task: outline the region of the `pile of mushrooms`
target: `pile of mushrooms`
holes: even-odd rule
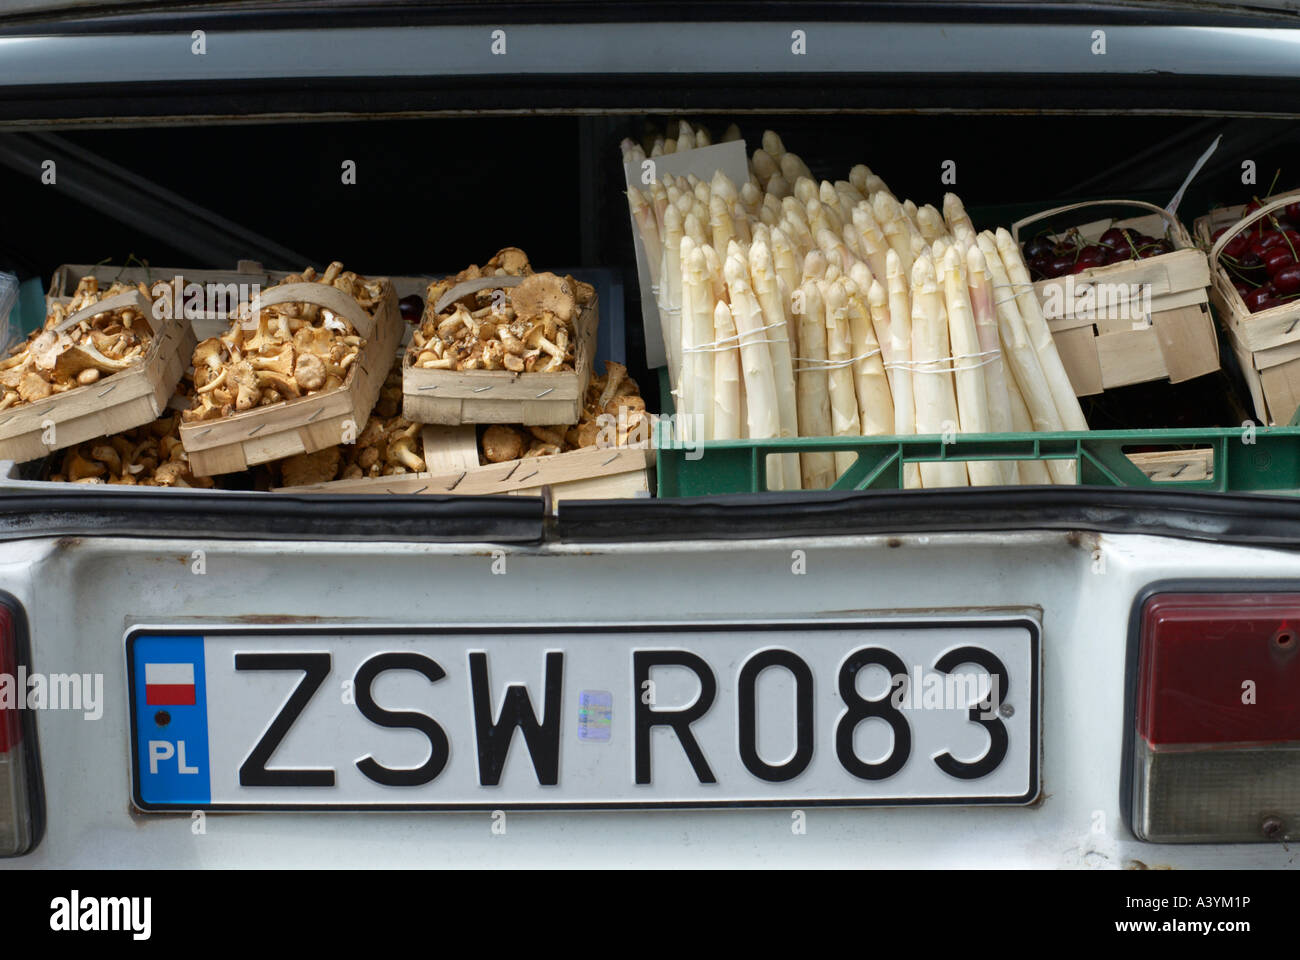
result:
[[[399,417],[384,418],[372,416],[355,444],[335,446],[287,458],[279,463],[280,485],[287,487],[319,483],[342,479],[388,476],[425,471],[425,462],[420,454],[422,425]]]
[[[594,297],[594,288],[569,276],[533,272],[525,254],[517,248],[505,248],[483,267],[472,266],[453,277],[429,284],[424,319],[412,336],[407,359],[415,368],[451,370],[507,370],[513,372],[561,372],[574,370],[575,323],[582,308]],[[435,309],[440,298],[458,282],[490,276],[521,276],[525,279],[515,287],[487,288],[464,296],[439,313]]]
[[[626,366],[607,360],[605,376],[590,380],[580,421],[576,425],[538,426],[491,425],[485,430],[481,439],[482,463],[489,463],[551,455],[589,447],[623,446],[649,441],[649,417],[635,381],[627,376]],[[610,443],[610,430],[614,431],[614,443]]]
[[[211,420],[258,407],[340,388],[366,342],[346,319],[312,303],[285,303],[260,308],[257,331],[251,335],[242,325],[248,314],[248,304],[242,304],[226,334],[199,342],[193,357],[196,390],[194,405],[183,413],[186,423]],[[367,311],[374,311],[382,294],[382,284],[343,270],[340,262],[334,261],[320,277],[310,266],[300,275],[288,275],[281,283],[318,282],[345,290]]]
[[[54,334],[53,329],[73,314],[97,302],[132,289],[131,285],[116,283],[101,293],[96,277],[89,276],[81,279],[70,303],[52,303],[43,329],[32,333],[26,342],[16,346],[0,364],[0,410],[36,401],[81,386],[91,384],[142,361],[152,338],[152,329],[146,317],[133,307],[120,308],[85,319],[69,330]],[[148,289],[142,284],[138,287],[148,297]]]
[[[179,438],[180,414],[170,412],[151,423],[108,437],[85,442],[66,450],[58,472],[49,477],[50,481],[95,484],[213,488],[213,478],[194,476]]]

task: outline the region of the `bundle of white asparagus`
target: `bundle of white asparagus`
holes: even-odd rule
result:
[[[847,180],[817,182],[801,158],[787,150],[777,134],[767,130],[751,159],[749,181],[738,186],[719,171],[710,181],[664,176],[644,190],[629,187],[629,204],[650,264],[682,441],[804,437],[994,433],[1089,429],[1044,318],[1019,249],[1006,229],[977,233],[958,196],[946,193],[941,209],[898,199],[866,165],[854,166]],[[947,460],[908,464],[903,473],[906,487],[1074,483],[1073,465],[1063,461]],[[767,457],[767,487],[775,490],[828,488],[856,461],[854,452],[814,452]],[[709,145],[708,131],[681,121],[677,137],[653,141],[650,156]],[[624,161],[645,159],[645,147],[624,140]],[[740,137],[733,125],[723,139]]]

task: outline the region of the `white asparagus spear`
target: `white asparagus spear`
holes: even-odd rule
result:
[[[753,244],[761,242],[770,248],[770,229],[767,224],[751,221],[751,227],[752,233],[750,242]]]
[[[693,130],[687,121],[683,120],[679,122],[679,129],[677,139],[677,152],[694,149],[696,148],[696,138]]]
[[[742,135],[740,129],[737,124],[731,122],[725,130],[720,142],[730,142],[741,139]]]
[[[827,352],[824,303],[817,278],[810,278],[801,285],[792,298],[799,325],[800,352],[797,379],[798,422],[800,437],[824,437],[832,435],[828,374],[825,367]],[[827,489],[835,479],[835,459],[832,453],[810,452],[800,454],[803,489]]]
[[[715,378],[713,440],[739,439],[740,435],[740,388],[739,353],[736,347],[736,328],[729,306],[724,300],[719,300],[714,308]]]
[[[728,243],[735,237],[734,224],[729,204],[722,196],[716,196],[711,199],[709,220],[711,231],[713,248],[721,255],[727,249]]]
[[[706,233],[700,218],[692,212],[684,218],[683,227],[683,235],[688,236],[699,246],[711,245],[711,235]]]
[[[704,258],[688,231],[683,236],[680,246],[680,262],[682,266],[682,319],[678,355],[682,366],[676,378],[679,385],[676,409],[682,415],[677,422],[679,435],[684,442],[692,443],[701,436],[692,428],[700,405],[699,382],[700,357],[705,357],[711,365],[711,357],[701,353],[696,348],[709,343],[708,337],[701,339],[697,336],[694,320],[696,296],[711,308],[711,298],[703,280]],[[698,264],[701,282],[698,290],[692,282],[692,260]]]
[[[788,151],[779,158],[782,174],[789,182],[793,183],[801,177],[813,178],[810,170],[798,155]]]
[[[869,200],[874,201],[876,194],[881,193],[893,196],[886,183],[878,175],[872,174],[867,177],[863,186],[864,190]]]
[[[1025,433],[1034,432],[1034,425],[1021,393],[1013,377],[1007,377],[1007,383],[1009,404],[1013,431]],[[1040,460],[1023,460],[1014,462],[1017,469],[1020,483],[1028,485],[1051,485],[1054,479],[1045,462]]]
[[[712,289],[712,298],[714,302],[720,301],[727,302],[727,294],[722,265],[718,255],[711,245],[706,245],[701,248],[705,258],[706,274],[709,277]]]
[[[832,432],[834,436],[862,436],[862,430],[852,366],[853,353],[847,294],[843,280],[823,283],[822,291],[825,311],[828,387],[830,402]],[[834,455],[836,477],[841,476],[857,460],[857,455],[849,451],[836,451]]]
[[[1005,433],[1014,431],[1007,385],[1007,374],[999,341],[996,312],[985,258],[978,246],[970,246],[966,253],[968,287],[981,351],[987,355],[987,362],[984,367],[986,396],[989,412],[989,427],[992,432]],[[1017,461],[1000,461],[1002,482],[1008,486],[1020,483]]]
[[[794,317],[791,308],[791,298],[801,282],[801,278],[797,259],[794,250],[785,234],[780,229],[774,228],[771,232],[771,250],[785,315],[789,318]],[[792,356],[798,356],[798,319],[791,319],[788,325],[788,334]]]
[[[711,187],[709,182],[696,179],[692,186],[692,192],[697,200],[707,206],[710,202],[712,194]]]
[[[809,177],[802,177],[792,183],[793,196],[805,209],[810,202],[819,198],[818,184]]]
[[[955,236],[959,236],[959,229],[977,235],[973,223],[967,214],[960,198],[954,193],[949,192],[944,195],[943,202],[943,216],[950,232]]]
[[[739,199],[746,213],[753,219],[758,219],[763,206],[763,199],[764,195],[760,188],[747,181],[740,189]]]
[[[923,254],[913,266],[911,282],[913,383],[917,434],[922,435],[943,435],[956,432],[958,424],[957,402],[949,367],[951,353],[943,298],[934,266],[928,255]],[[968,486],[967,466],[959,460],[920,463],[922,485],[927,488]]]
[[[960,431],[964,433],[987,433],[991,430],[985,381],[986,359],[982,353],[969,293],[964,261],[957,246],[949,246],[943,260],[945,305],[947,310],[954,382]],[[969,460],[966,464],[971,486],[998,486],[1004,481],[998,460]]]
[[[850,219],[845,225],[841,233],[841,238],[858,261],[866,262],[866,257],[862,245],[862,239],[857,229]]]
[[[664,141],[664,154],[672,154],[677,152],[677,143],[676,138],[669,138]]]
[[[717,170],[711,180],[710,184],[711,194],[722,196],[729,206],[741,197],[737,186],[724,171]]]
[[[788,181],[778,172],[768,180],[765,188],[768,194],[772,195],[779,199],[783,199],[792,195]]]
[[[662,156],[665,152],[665,142],[663,136],[656,136],[652,145],[650,153],[651,158]]]
[[[869,192],[866,187],[867,181],[872,175],[872,171],[865,164],[858,164],[851,169],[849,175],[849,181],[858,191],[864,197],[869,197]]]
[[[825,255],[818,250],[813,250],[805,255],[803,262],[802,281],[812,280],[821,280],[825,278],[829,264]]]
[[[756,440],[780,437],[779,403],[772,364],[772,357],[766,340],[762,310],[752,290],[746,258],[737,252],[728,256],[724,267],[734,320],[738,330],[745,397],[747,436]],[[766,467],[769,489],[784,489],[784,476],[779,454],[766,457]]]
[[[864,257],[875,278],[885,278],[887,269],[886,257],[890,247],[874,217],[870,203],[863,203],[854,208],[853,224],[859,235]]]
[[[630,210],[638,228],[646,258],[652,287],[657,287],[662,256],[661,244],[658,229],[649,197],[633,186],[628,192]]]
[[[762,311],[766,337],[770,350],[781,438],[798,437],[797,399],[789,334],[790,321],[788,301],[781,296],[780,285],[772,256],[766,242],[757,241],[750,247],[749,256],[751,287]],[[797,455],[790,454],[779,457],[784,489],[799,489],[801,481]]]
[[[779,163],[769,154],[761,148],[755,151],[751,158],[750,167],[765,190],[771,179],[780,173]]]
[[[1063,425],[1038,357],[1028,336],[993,233],[986,231],[977,236],[977,245],[985,257],[992,285],[1000,338],[1004,356],[1036,432],[1062,432]],[[1048,469],[1056,483],[1071,483],[1072,465],[1059,461],[1048,461]]]
[[[887,366],[892,359],[892,345],[889,341],[889,320],[887,292],[883,292],[881,301],[885,309],[879,318],[874,317],[868,309],[868,317],[872,324],[872,334],[881,352],[882,365],[886,365],[886,375],[889,381],[892,399],[892,372],[888,370]],[[873,283],[879,282],[864,261],[853,264],[849,272],[850,279],[856,286],[863,304],[869,308],[871,304],[870,290]],[[887,290],[882,281],[881,286],[882,292]],[[858,339],[855,333],[855,344]]]
[[[1086,431],[1088,426],[1077,397],[1069,380],[1043,313],[1019,248],[1011,234],[1003,228],[998,228],[996,242],[1009,278],[1016,291],[1016,300],[1028,333],[1046,377],[1063,424],[1067,430]]]
[[[683,327],[690,326],[693,352],[689,354],[686,366],[691,372],[690,396],[691,402],[685,409],[691,435],[699,440],[713,437],[714,387],[714,357],[711,347],[714,321],[713,312],[715,300],[704,251],[693,247],[689,252],[684,282]],[[686,257],[686,241],[683,240],[683,250]]]
[[[904,214],[911,226],[919,231],[919,224],[916,219],[917,210],[917,206],[911,199],[905,199],[900,205]]]
[[[853,209],[866,199],[850,181],[840,180],[833,183],[833,190],[837,198],[842,221],[846,223],[851,222]]]
[[[871,282],[865,289],[853,278],[844,285],[848,296],[848,312],[852,342],[854,382],[862,436],[887,435],[894,430],[894,416],[891,392],[883,361],[883,355],[875,332],[872,312],[867,301],[872,286],[878,288],[883,314],[887,315],[886,295],[878,283],[867,274]],[[866,267],[859,264],[864,272]]]
[[[737,241],[747,245],[752,241],[752,222],[741,201],[737,199],[732,205],[731,215],[734,228],[734,234]]]
[[[897,253],[905,276],[910,276],[914,258],[912,250],[910,234],[905,225],[901,207],[891,195],[882,192],[873,197],[873,214],[891,248]]]
[[[894,374],[894,388],[895,434],[900,436],[913,435],[916,431],[914,388],[912,368],[912,337],[910,285],[907,278],[902,274],[900,260],[891,249],[886,256],[886,286],[889,308],[889,338]],[[906,489],[921,488],[921,476],[918,464],[912,463],[904,466],[904,485]]]
[[[660,317],[673,392],[680,397],[680,381],[676,378],[680,376],[681,362],[679,351],[680,338],[681,278],[680,252],[683,227],[681,214],[675,206],[670,205],[665,212],[665,232],[663,238],[663,256],[664,260],[660,288],[661,294]]]
[[[917,224],[926,241],[932,243],[940,237],[950,238],[951,235],[940,211],[931,204],[927,204],[917,210],[916,217]]]
[[[770,155],[774,158],[778,159],[787,152],[781,137],[774,131],[769,129],[762,132],[761,139],[762,148]]]

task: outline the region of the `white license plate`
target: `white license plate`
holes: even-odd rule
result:
[[[1036,614],[992,615],[936,615],[926,619],[670,625],[458,628],[325,627],[135,627],[126,635],[135,804],[145,810],[312,808],[455,809],[1029,803],[1038,796],[1040,626]]]

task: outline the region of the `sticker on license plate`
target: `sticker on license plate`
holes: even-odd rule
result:
[[[338,808],[359,809],[466,809],[1031,803],[1038,795],[1040,625],[1036,614],[1006,616],[954,615],[927,619],[671,625],[458,628],[326,627],[134,627],[126,636],[135,802],[143,810]]]

